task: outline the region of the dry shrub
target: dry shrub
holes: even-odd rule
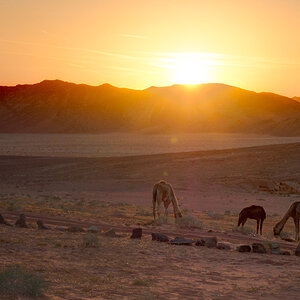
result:
[[[203,223],[196,218],[192,216],[188,215],[186,216],[181,217],[183,218],[177,218],[175,221],[176,226],[180,228],[191,227],[197,228],[201,228],[203,227]]]
[[[99,240],[97,234],[93,233],[88,233],[84,235],[82,239],[82,243],[83,247],[87,248],[88,247],[95,247],[93,248],[99,247]]]

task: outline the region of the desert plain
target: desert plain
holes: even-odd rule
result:
[[[0,250],[1,267],[19,264],[43,275],[49,284],[43,299],[259,299],[298,299],[300,292],[300,260],[294,253],[298,244],[292,241],[296,232],[291,218],[287,223],[281,236],[287,240],[274,237],[272,229],[294,201],[299,201],[300,189],[300,137],[284,138],[267,136],[231,134],[147,135],[92,135],[26,135],[0,134],[0,212],[11,225],[22,212],[26,215],[29,228],[19,228],[1,225]],[[152,208],[152,188],[154,183],[162,179],[171,183],[178,198],[186,223],[175,222],[170,206],[168,221],[153,223]],[[231,250],[192,246],[179,246],[151,241],[152,232],[161,232],[172,238],[180,236],[196,240],[201,237],[214,237],[231,245]],[[267,213],[262,236],[255,234],[256,221],[248,220],[243,230],[237,228],[238,215],[241,209],[252,204],[263,206]],[[238,245],[245,244],[250,245],[258,241],[266,246],[268,254],[240,253],[235,250]],[[84,245],[88,227],[93,225],[98,226],[100,232],[94,235],[95,243],[94,248]],[[268,246],[272,243],[278,243],[282,249],[290,252],[290,256],[271,254]],[[132,228],[143,228],[142,240],[130,239]],[[35,222],[41,218],[51,230],[38,230]],[[82,228],[84,232],[69,232],[61,229],[76,226]],[[112,237],[103,234],[112,228],[118,236]]]

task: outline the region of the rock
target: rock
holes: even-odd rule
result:
[[[116,231],[112,229],[108,231],[103,234],[104,236],[111,237],[116,237],[117,236],[115,232]]]
[[[169,240],[168,236],[165,235],[161,233],[152,233],[152,240],[153,240],[161,242],[168,242]]]
[[[88,232],[93,233],[98,233],[99,231],[99,227],[97,226],[90,226],[87,230]]]
[[[50,228],[44,225],[43,221],[41,220],[37,220],[38,229],[43,230],[49,230]]]
[[[183,237],[174,237],[176,238],[168,242],[171,244],[176,245],[189,245],[191,246],[195,241],[191,239],[187,239]]]
[[[241,245],[237,247],[237,251],[240,252],[251,252],[251,247],[248,245]]]
[[[295,251],[295,255],[298,256],[300,256],[300,243],[299,243]]]
[[[28,227],[26,223],[26,218],[25,214],[20,214],[19,219],[18,218],[15,224],[17,227],[24,228],[28,228]]]
[[[132,230],[132,234],[130,238],[133,239],[141,239],[142,235],[142,228],[135,228]]]
[[[217,238],[215,237],[204,237],[206,238],[201,238],[197,240],[195,245],[198,246],[205,246],[209,248],[213,248],[217,247]]]
[[[0,224],[7,225],[8,226],[12,226],[12,225],[5,221],[5,220],[1,214],[0,215]]]
[[[84,232],[84,229],[78,226],[72,226],[68,228],[67,229],[68,232],[74,232],[72,233],[79,232]]]
[[[263,244],[259,243],[254,243],[253,242],[252,247],[253,252],[258,253],[267,253],[266,249]]]
[[[271,243],[270,245],[271,253],[274,254],[279,255],[280,253],[280,245],[276,243]]]
[[[292,254],[290,252],[285,250],[286,251],[282,251],[281,249],[280,254],[281,255],[285,255],[289,256]]]
[[[217,245],[217,249],[224,250],[231,250],[231,244],[227,243],[218,243]]]

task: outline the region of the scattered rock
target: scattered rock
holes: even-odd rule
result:
[[[231,244],[227,243],[218,243],[217,245],[217,249],[224,250],[231,250]]]
[[[141,239],[142,235],[142,228],[135,228],[132,230],[132,234],[130,238],[133,239]]]
[[[99,231],[99,227],[97,226],[90,226],[87,230],[88,232],[93,233],[98,233]]]
[[[167,242],[169,241],[169,237],[161,233],[152,233],[152,240],[158,241],[161,242]]]
[[[28,227],[26,223],[26,218],[25,214],[20,214],[19,219],[18,218],[15,224],[17,227],[24,228],[28,228]]]
[[[206,237],[208,238],[204,237],[206,238],[201,238],[197,240],[195,245],[198,246],[205,246],[209,248],[213,248],[217,247],[217,238],[215,237]]]
[[[174,237],[176,238],[168,242],[171,244],[176,245],[189,245],[191,246],[195,241],[191,239],[187,239],[183,237]]]
[[[42,220],[37,220],[38,229],[44,230],[48,230],[51,229],[47,226],[45,226]]]
[[[251,252],[251,247],[248,245],[241,245],[237,247],[237,251],[240,252]]]
[[[295,251],[295,255],[298,256],[300,256],[300,243],[299,243]]]
[[[281,249],[280,254],[281,255],[285,255],[289,256],[292,254],[290,252],[285,250],[286,251],[282,251]]]
[[[0,215],[0,224],[7,225],[8,226],[12,226],[12,225],[5,221],[5,220],[1,214]]]
[[[68,227],[67,230],[69,232],[74,232],[72,233],[79,232],[84,232],[84,229],[78,226],[70,226],[72,227]]]
[[[116,237],[117,236],[115,232],[116,231],[112,229],[108,231],[103,234],[104,236],[111,237]]]
[[[252,247],[253,252],[258,253],[267,253],[266,249],[263,244],[259,243],[254,243],[253,242]]]
[[[280,253],[280,245],[276,243],[270,243],[270,246],[269,244],[271,251],[271,253],[274,254],[279,255]]]

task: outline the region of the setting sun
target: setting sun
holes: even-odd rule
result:
[[[179,55],[175,58],[171,67],[172,72],[171,76],[174,83],[181,84],[196,84],[208,82],[212,80],[212,65],[215,63],[207,58],[203,58],[202,55],[191,53],[184,53]]]

